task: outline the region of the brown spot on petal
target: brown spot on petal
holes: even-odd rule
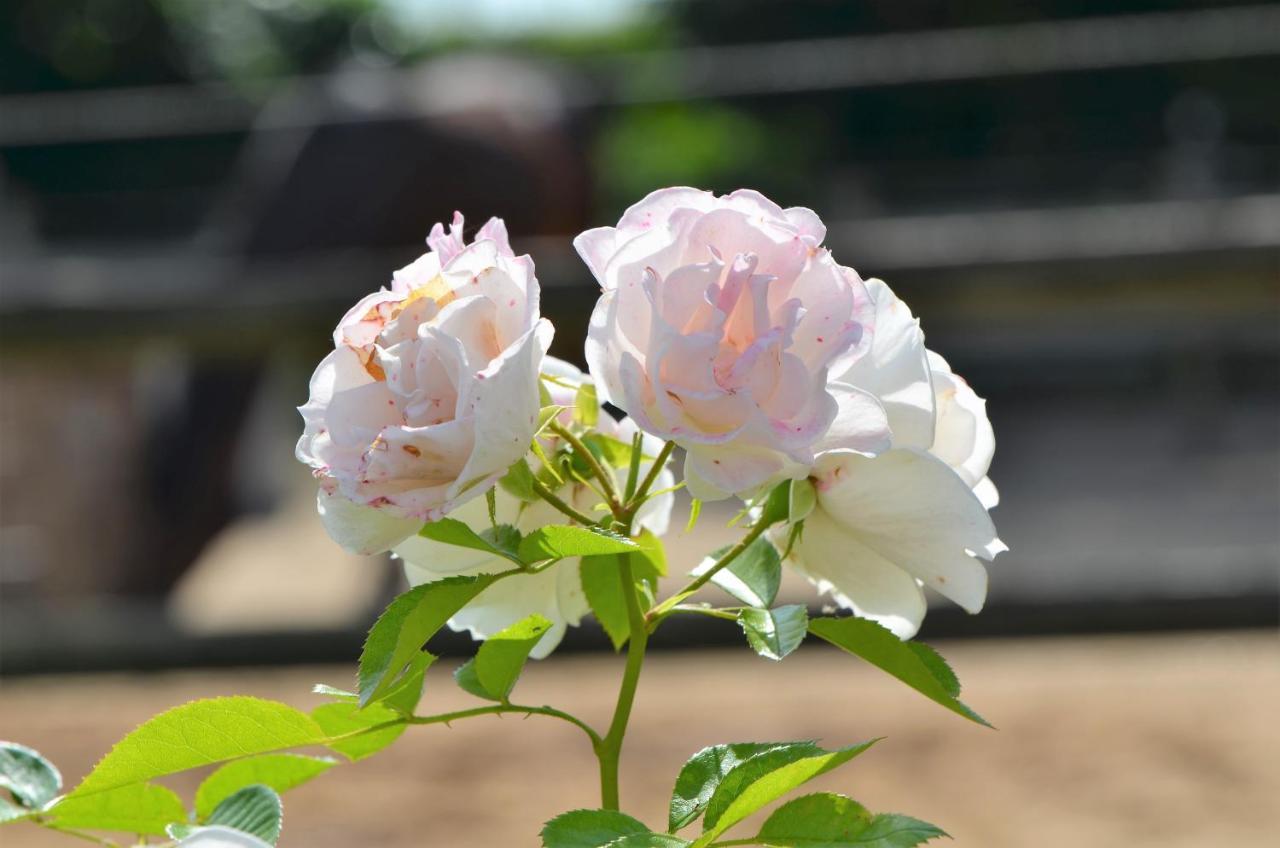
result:
[[[412,445],[403,445],[401,450],[415,457],[421,457],[421,453],[420,449]]]

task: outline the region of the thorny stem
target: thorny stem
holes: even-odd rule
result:
[[[597,520],[579,511],[558,497],[540,481],[534,478],[532,484],[533,489],[536,494],[557,510],[585,526],[597,525]]]
[[[448,724],[454,721],[484,715],[512,714],[541,715],[556,718],[576,726],[586,734],[594,747],[601,743],[601,738],[597,732],[582,720],[566,712],[547,706],[534,706],[511,704],[507,703],[474,708],[429,716],[412,716],[404,720],[406,724],[419,725]]]

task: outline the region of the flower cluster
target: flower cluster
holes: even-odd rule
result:
[[[617,226],[586,231],[574,243],[601,287],[586,339],[587,373],[547,354],[553,329],[539,314],[539,288],[530,257],[514,255],[501,220],[491,219],[466,243],[461,216],[430,231],[428,252],[348,311],[312,378],[296,455],[319,480],[318,509],[329,535],[351,552],[395,555],[412,585],[382,611],[363,642],[353,691],[321,684],[313,692],[328,700],[308,712],[257,697],[198,700],[166,711],[130,732],[68,793],[55,765],[27,746],[0,741],[0,824],[24,820],[92,842],[98,829],[170,839],[175,848],[275,848],[284,821],[279,795],[340,763],[291,751],[321,747],[348,760],[361,760],[392,744],[410,727],[513,714],[559,720],[584,734],[598,763],[600,807],[555,815],[541,829],[541,848],[714,848],[731,845],[915,846],[947,835],[935,825],[900,814],[871,812],[849,796],[819,791],[782,803],[746,839],[728,834],[784,795],[862,753],[878,740],[825,749],[810,741],[717,743],[692,755],[675,779],[666,823],[652,826],[621,811],[620,760],[650,636],[672,615],[699,615],[735,622],[756,655],[781,661],[811,636],[871,663],[960,717],[987,724],[959,698],[959,679],[933,648],[912,641],[926,612],[926,586],[972,613],[982,609],[987,592],[986,562],[1005,549],[988,515],[998,493],[987,475],[995,444],[984,401],[926,344],[917,319],[887,285],[838,264],[823,244],[826,229],[813,211],[779,207],[756,192],[712,193],[680,187],[656,192],[627,211]],[[611,721],[599,727],[555,705],[512,700],[527,659],[545,657],[590,613],[626,657]],[[659,597],[668,567],[662,539],[679,488],[691,494],[690,527],[704,500],[741,499],[739,540],[703,559],[679,590]],[[421,714],[432,640],[446,625],[482,642],[453,678],[480,706]],[[812,615],[808,604],[776,603],[785,566],[802,575],[853,615]],[[188,805],[156,778],[214,764]],[[735,599],[728,607],[701,601],[709,583]],[[476,814],[502,808],[479,793]],[[682,451],[682,482],[667,465]],[[701,818],[700,837],[677,835]]]
[[[781,208],[755,191],[740,190],[722,197],[688,187],[658,190],[626,211],[616,226],[582,232],[573,243],[602,289],[591,318],[584,352],[590,375],[546,355],[552,328],[539,314],[539,289],[531,259],[512,253],[502,221],[492,218],[467,245],[460,214],[447,234],[438,224],[428,238],[429,252],[393,276],[391,287],[365,297],[343,318],[334,334],[335,348],[314,373],[297,454],[320,480],[319,511],[334,540],[356,553],[395,552],[414,585],[501,570],[502,558],[492,550],[446,544],[417,531],[447,515],[473,526],[510,526],[526,531],[554,522],[566,508],[593,520],[609,510],[608,492],[557,459],[578,420],[613,444],[635,443],[644,454],[633,471],[645,477],[656,461],[660,491],[621,529],[665,533],[672,504],[664,443],[683,451],[683,485],[696,500],[742,499],[755,506],[772,487],[789,480],[811,481],[816,497],[812,510],[768,529],[767,537],[789,564],[842,606],[909,639],[925,617],[925,586],[974,613],[986,596],[986,561],[1004,549],[987,512],[998,499],[987,473],[995,443],[982,399],[930,349],[910,309],[881,280],[864,280],[824,248],[825,226],[808,208]],[[536,612],[551,622],[532,655],[545,656],[589,610],[576,557],[486,588],[448,622],[481,640]],[[499,482],[516,465],[536,467],[543,497],[521,498]],[[615,421],[605,403],[627,416]]]

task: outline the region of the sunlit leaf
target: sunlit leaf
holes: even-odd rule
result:
[[[517,565],[523,564],[516,551],[520,541],[520,533],[511,525],[500,525],[477,532],[464,522],[456,519],[444,518],[426,524],[419,530],[419,535],[437,542],[483,551],[509,560]]]
[[[494,580],[489,574],[476,577],[456,576],[418,586],[398,596],[379,617],[368,634],[359,660],[358,683],[361,703],[366,704],[384,697],[398,680],[402,671],[419,653],[423,645],[443,627],[446,622]]]
[[[988,722],[958,699],[959,683],[945,662],[931,649],[898,639],[894,634],[874,621],[853,616],[840,618],[821,618],[810,621],[809,629],[813,634],[877,666],[946,708],[977,723],[989,726]]]
[[[765,751],[795,743],[734,743],[711,746],[703,749],[692,756],[683,766],[676,780],[669,808],[669,829],[673,832],[693,822],[704,810],[712,795],[726,774],[745,760]]]
[[[170,823],[184,818],[186,813],[183,803],[174,792],[164,787],[148,783],[135,783],[88,795],[65,798],[54,805],[48,814],[59,828],[111,830],[137,834],[164,835],[166,826]]]
[[[703,823],[704,833],[692,844],[697,848],[704,848],[726,830],[753,813],[804,783],[846,762],[864,751],[874,743],[869,742],[826,752],[812,743],[798,743],[766,751],[746,760],[727,773],[716,789],[707,805]]]
[[[128,734],[109,751],[68,797],[81,797],[189,769],[247,756],[325,742],[329,735],[312,717],[285,704],[246,696],[236,696],[197,701],[168,710],[152,718]]]
[[[520,558],[527,562],[573,557],[592,556],[631,552],[637,548],[635,541],[598,527],[581,527],[566,525],[547,525],[530,532],[520,543],[518,551]]]
[[[483,690],[494,700],[505,701],[512,690],[532,650],[551,626],[551,622],[541,615],[533,614],[488,637],[478,650],[474,663],[475,679]]]
[[[314,709],[311,714],[315,722],[322,727],[328,737],[351,737],[325,743],[328,747],[352,760],[362,759],[379,751],[396,741],[406,728],[403,715],[380,704],[374,704],[361,708],[356,704],[339,702],[323,705]]]
[[[220,767],[207,777],[198,787],[195,797],[195,811],[198,819],[205,820],[221,801],[244,787],[254,784],[261,784],[281,793],[307,782],[328,770],[338,763],[336,759],[287,753],[265,754],[234,761]]]

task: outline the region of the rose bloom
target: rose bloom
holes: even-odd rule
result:
[[[392,286],[365,297],[342,319],[334,334],[335,348],[318,366],[310,382],[310,400],[299,409],[306,425],[296,448],[297,458],[311,467],[320,483],[319,512],[330,535],[347,550],[365,555],[383,551],[488,489],[529,447],[540,409],[538,374],[553,332],[550,323],[539,317],[539,289],[530,257],[513,255],[502,220],[492,219],[479,230],[472,245],[463,244],[463,217],[456,213],[448,235],[438,223],[426,240],[432,250],[393,275]]]
[[[469,630],[475,639],[483,639],[536,612],[552,622],[552,627],[544,634],[530,655],[543,659],[560,643],[568,626],[576,626],[589,611],[580,580],[579,557],[560,561],[535,574],[519,574],[504,578],[484,590],[447,622],[454,631]],[[393,552],[403,560],[406,574],[413,586],[457,575],[476,575],[509,570],[510,562],[480,551],[446,544],[415,535],[395,547]],[[516,526],[523,533],[565,520],[561,514],[542,500],[526,504],[499,487],[496,491],[496,521]],[[664,491],[674,484],[671,472],[664,469],[655,481],[654,491],[664,492],[648,500],[637,513],[636,526],[662,536],[667,530],[675,495]],[[590,514],[600,499],[598,494],[585,485],[569,482],[556,493],[580,511]],[[595,431],[630,444],[637,427],[630,419],[616,421],[601,407]],[[578,368],[553,357],[547,357],[542,370],[564,384],[576,387],[587,379]],[[452,515],[474,527],[488,526],[487,504],[481,498],[464,505]],[[569,407],[575,402],[576,389],[548,382],[547,386],[554,404]],[[646,435],[641,445],[644,456],[653,457],[661,450],[661,441]],[[558,437],[544,437],[541,444],[549,456],[559,447]],[[653,462],[641,461],[641,479]],[[572,410],[561,413],[565,424],[571,422]],[[531,465],[536,468],[536,460],[530,456]]]
[[[693,497],[709,500],[753,492],[774,481],[805,476],[819,450],[837,448],[873,454],[889,446],[889,431],[884,411],[871,392],[830,378],[864,355],[872,340],[874,306],[858,274],[837,264],[822,244],[826,229],[814,212],[801,208],[783,209],[756,192],[741,190],[722,197],[687,187],[657,191],[626,211],[617,226],[584,231],[573,243],[604,290],[590,322],[585,355],[601,396],[627,412],[644,431],[674,441],[686,450],[684,479]],[[840,427],[832,428],[840,410]]]
[[[987,588],[985,561],[1006,550],[987,512],[999,499],[987,474],[994,450],[994,436],[981,398],[936,354],[925,349],[924,336],[909,309],[881,280],[866,282],[876,307],[876,334],[870,353],[840,374],[839,379],[871,391],[881,399],[892,429],[892,449],[872,459],[843,449],[820,454],[812,472],[818,500],[787,560],[841,606],[880,622],[904,640],[916,634],[927,609],[922,588],[927,585],[973,614],[982,610]],[[786,530],[771,531],[774,544],[785,548]]]

